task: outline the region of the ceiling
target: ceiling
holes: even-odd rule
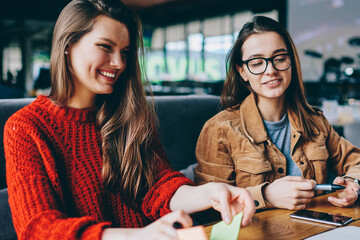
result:
[[[255,13],[262,12],[267,12],[275,9],[279,10],[279,21],[284,23],[287,0],[274,0],[272,1],[264,0],[165,0],[121,0],[127,5],[135,11],[140,17],[144,26],[148,29],[166,26],[179,23],[185,23],[194,20],[199,20],[207,18],[229,14],[242,11],[249,10]],[[0,46],[6,46],[10,43],[16,41],[24,41],[31,38],[34,47],[50,46],[49,42],[51,38],[53,27],[58,16],[64,7],[71,0],[2,0],[0,10]]]
[[[284,7],[286,0],[274,0],[272,1],[264,0],[184,0],[123,0],[124,3],[136,11],[141,18],[144,24],[162,26],[180,22],[185,22],[194,19],[199,19],[249,9],[255,12],[263,12]],[[7,19],[25,19],[40,20],[55,21],[57,17],[63,8],[71,0],[6,0],[1,3],[0,18]]]

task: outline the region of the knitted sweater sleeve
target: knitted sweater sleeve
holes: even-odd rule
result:
[[[99,223],[92,217],[88,217],[70,218],[62,211],[60,202],[61,196],[55,193],[60,188],[56,175],[56,168],[43,159],[50,157],[56,158],[60,156],[50,156],[46,149],[51,148],[49,141],[42,136],[40,130],[36,127],[26,123],[23,118],[13,116],[7,122],[4,129],[4,146],[6,161],[6,169],[9,198],[9,203],[11,208],[14,226],[19,239],[101,239],[102,230],[110,224],[108,223]]]
[[[146,195],[142,204],[142,209],[146,216],[151,220],[155,220],[161,217],[170,212],[171,212],[169,204],[172,197],[179,188],[184,185],[195,185],[191,180],[187,178],[181,173],[170,168],[163,146],[159,140],[156,131],[153,138],[155,157],[157,168],[155,171],[156,176],[155,179],[155,184],[151,187]]]

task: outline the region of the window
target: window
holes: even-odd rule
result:
[[[203,36],[201,33],[194,33],[196,34],[191,34],[188,36],[189,52],[189,61],[188,78],[189,80],[193,80],[197,81],[202,79],[204,75],[203,64],[202,54]]]
[[[162,80],[170,81],[174,81],[185,80],[186,78],[187,67],[186,46],[186,42],[184,41],[177,41],[175,42],[168,42],[165,44],[166,52],[166,60],[167,74],[164,75],[164,79]]]
[[[225,80],[226,70],[226,66],[225,64],[226,56],[233,43],[233,36],[229,34],[230,35],[214,36],[205,38],[205,71],[208,77],[208,80],[213,81]]]
[[[3,58],[4,56],[3,63],[3,79],[7,79],[5,80],[10,82],[8,83],[15,84],[16,82],[16,78],[18,73],[22,68],[22,59],[21,50],[18,44],[14,42],[9,46],[3,49]]]
[[[206,19],[202,21],[194,21],[187,23],[170,26],[163,28],[158,28],[153,31],[151,41],[151,45],[147,52],[146,59],[146,64],[147,76],[152,83],[159,83],[163,81],[176,81],[189,80],[203,82],[217,82],[225,79],[226,75],[226,57],[242,26],[253,18],[254,14],[249,11],[229,15]],[[276,10],[271,12],[261,14],[278,20],[278,14]]]

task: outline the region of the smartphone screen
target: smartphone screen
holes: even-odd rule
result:
[[[343,216],[339,215],[335,215],[327,213],[319,212],[308,210],[300,210],[290,214],[290,217],[303,220],[307,220],[322,223],[334,225],[338,226],[342,226],[345,225],[353,220],[351,217]]]

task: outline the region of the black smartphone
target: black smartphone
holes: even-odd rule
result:
[[[350,217],[340,215],[336,215],[327,213],[320,212],[308,210],[300,210],[290,214],[290,217],[297,219],[306,220],[321,223],[329,224],[339,226],[343,226],[351,222],[353,219]]]

